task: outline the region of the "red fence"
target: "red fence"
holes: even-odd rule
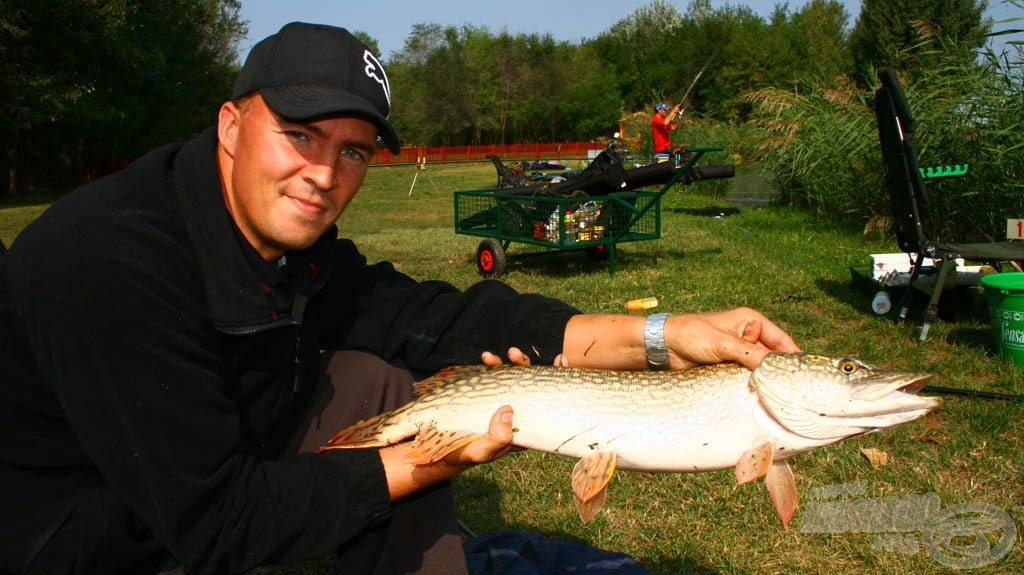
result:
[[[385,149],[379,149],[374,155],[371,163],[375,165],[388,165],[420,163],[424,158],[427,163],[487,160],[487,155],[494,154],[503,160],[540,160],[574,158],[587,158],[590,150],[602,150],[605,146],[598,142],[562,142],[560,143],[546,143],[468,146],[416,146],[402,147],[399,154],[393,154]]]

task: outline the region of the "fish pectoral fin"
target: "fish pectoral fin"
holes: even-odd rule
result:
[[[349,449],[386,446],[390,443],[381,434],[386,425],[391,413],[384,413],[358,422],[335,433],[324,446],[317,449],[318,453],[333,449]]]
[[[481,437],[481,434],[461,431],[442,431],[431,425],[421,428],[412,444],[412,448],[406,455],[406,460],[416,465],[425,465],[437,462],[448,455]]]
[[[797,491],[794,474],[786,461],[780,461],[772,464],[765,478],[765,482],[773,505],[785,528],[787,528],[798,506]]]
[[[767,473],[772,465],[774,454],[774,442],[770,441],[763,441],[742,454],[736,465],[735,469],[736,479],[738,484],[743,484],[763,476]]]
[[[586,523],[592,520],[604,505],[606,494],[606,487],[614,473],[616,465],[616,453],[609,451],[598,451],[576,462],[572,472],[572,487],[576,507],[582,521]]]

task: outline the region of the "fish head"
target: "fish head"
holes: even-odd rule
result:
[[[891,427],[917,419],[941,405],[941,399],[916,395],[931,378],[931,374],[883,369],[849,357],[830,357],[803,353],[793,354],[770,353],[752,374],[750,382],[762,405],[775,421],[791,432],[812,440],[827,442]]]

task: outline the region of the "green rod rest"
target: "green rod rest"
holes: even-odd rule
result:
[[[968,172],[968,164],[958,165],[952,166],[940,166],[924,168],[919,168],[922,178],[926,179],[965,176]]]

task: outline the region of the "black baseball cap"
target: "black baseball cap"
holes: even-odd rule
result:
[[[258,91],[271,110],[289,121],[306,121],[330,115],[353,115],[363,117],[377,126],[379,137],[392,153],[399,153],[401,144],[394,128],[388,120],[391,98],[389,81],[379,60],[366,46],[346,29],[325,25],[295,22],[285,25],[279,32],[262,40],[252,48],[236,80],[232,100]]]

